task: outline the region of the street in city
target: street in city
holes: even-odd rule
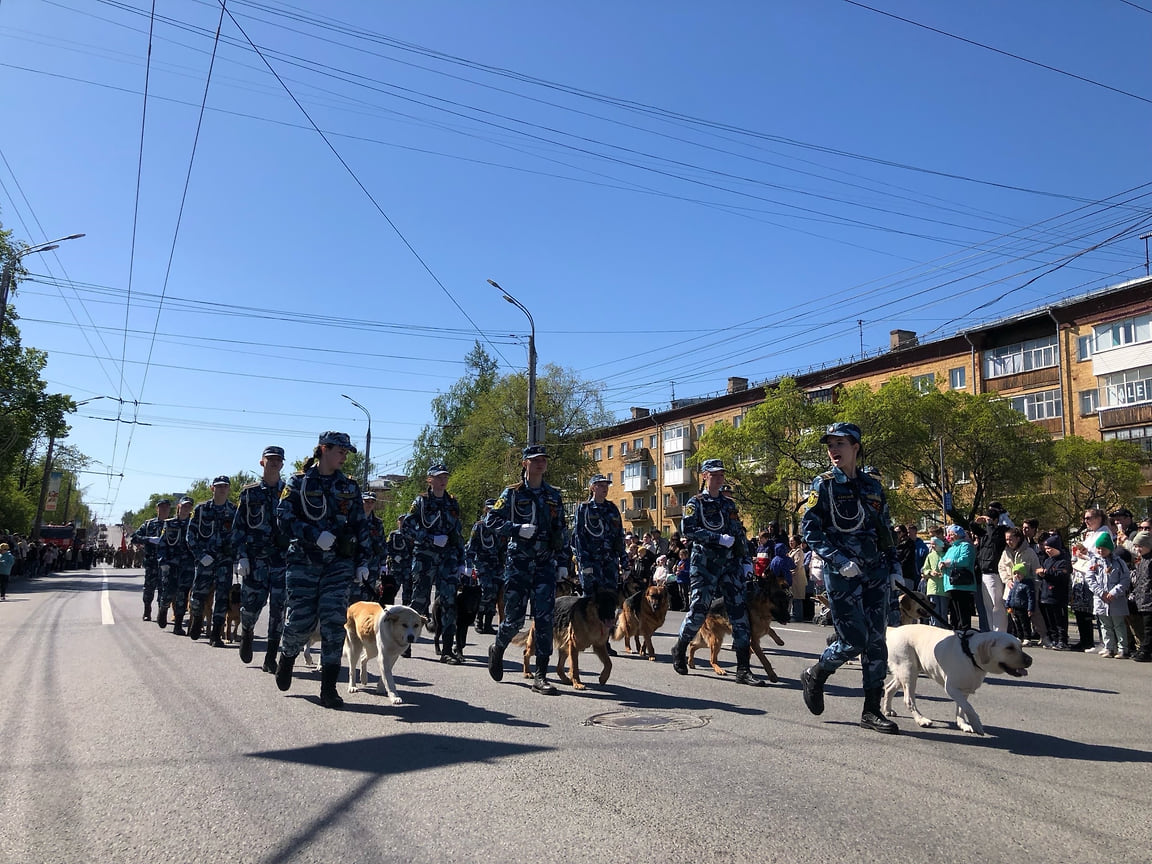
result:
[[[951,724],[919,730],[899,704],[901,735],[883,736],[858,728],[860,667],[848,667],[829,681],[827,712],[817,719],[804,710],[797,679],[823,645],[829,629],[809,624],[778,628],[786,644],[766,646],[782,681],[766,688],[741,687],[701,664],[686,679],[674,674],[667,656],[682,615],[672,612],[656,640],[658,662],[620,655],[606,686],[596,684],[599,662],[589,653],[580,658],[588,691],[543,698],[513,668],[518,648],[509,649],[504,683],[493,683],[482,665],[491,636],[470,637],[464,667],[436,663],[429,639],[396,665],[396,681],[405,704],[392,706],[374,690],[346,696],[347,669],[341,675],[343,712],[318,706],[319,675],[298,664],[293,688],[283,695],[258,665],[264,648],[258,637],[254,665],[241,665],[235,645],[216,650],[141,621],[141,571],[98,569],[17,581],[0,609],[0,642],[5,660],[0,677],[0,862],[180,862],[244,864],[389,861],[718,862],[1111,862],[1147,860],[1152,831],[1146,801],[1152,669],[1129,662],[1030,648],[1035,660],[1027,679],[990,678],[972,700],[990,734],[964,735]],[[922,681],[920,710],[944,722],[955,713],[939,686]],[[720,662],[732,669],[733,653],[725,649]]]

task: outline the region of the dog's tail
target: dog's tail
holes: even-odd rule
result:
[[[626,605],[618,614],[614,630],[611,635],[611,640],[620,641],[629,635],[629,627],[630,619],[629,610]]]

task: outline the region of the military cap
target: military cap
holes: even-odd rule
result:
[[[1109,513],[1108,516],[1111,519],[1126,517],[1127,518],[1133,518],[1133,515],[1129,509],[1125,507],[1122,507]]]
[[[610,485],[612,484],[605,475],[597,473],[590,478],[589,484],[590,486],[599,483],[606,483]]]
[[[230,486],[231,484],[230,478],[226,475],[220,475],[213,479],[211,486],[223,485]]]
[[[540,457],[547,458],[546,448],[541,444],[526,446],[522,451],[522,459],[528,460]]]
[[[332,431],[323,432],[319,437],[319,445],[325,445],[341,447],[345,448],[353,453],[358,453],[357,448],[353,446],[347,433]]]
[[[430,465],[427,471],[427,476],[432,477],[432,476],[445,475],[450,473],[447,467],[442,463],[435,463]]]
[[[825,432],[820,439],[820,443],[827,444],[829,437],[836,436],[849,438],[858,444],[862,443],[862,436],[860,428],[856,424],[844,422],[837,422],[827,427]]]
[[[701,466],[701,471],[706,473],[723,472],[725,471],[722,459],[706,459]]]
[[[171,506],[172,503],[170,499],[164,498],[157,501],[156,504],[157,507],[164,506]]]
[[[375,492],[368,490],[370,491],[362,491],[362,500],[368,500],[375,501],[377,500]]]
[[[194,499],[187,495],[183,495],[179,500],[178,504],[182,505],[186,503],[194,503]]]
[[[278,446],[268,446],[263,449],[262,458],[271,457],[277,457],[283,460],[285,456],[285,452],[283,448]]]

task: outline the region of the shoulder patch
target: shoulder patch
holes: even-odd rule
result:
[[[503,497],[499,497],[496,501],[492,509],[495,510],[499,510],[503,508],[506,503],[506,499]]]
[[[696,508],[695,503],[691,501],[685,505],[682,512],[684,517],[689,517],[695,514]]]
[[[286,484],[280,496],[280,500],[287,499],[290,495],[290,491],[291,491],[290,487]]]
[[[810,491],[809,496],[805,505],[805,509],[811,509],[818,503],[819,494],[817,490],[814,489]]]

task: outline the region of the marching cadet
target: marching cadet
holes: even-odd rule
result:
[[[479,610],[477,616],[476,632],[482,634],[495,634],[492,623],[496,610],[497,595],[502,576],[503,551],[506,545],[504,539],[497,536],[485,523],[486,517],[497,500],[489,497],[485,502],[485,508],[481,518],[474,523],[466,548],[466,563],[470,570],[475,572],[480,587]]]
[[[824,684],[828,677],[851,658],[861,656],[865,702],[859,725],[887,734],[897,734],[899,727],[882,714],[881,699],[887,668],[885,633],[893,573],[900,574],[889,527],[890,519],[883,485],[857,467],[863,454],[860,428],[854,424],[841,422],[828,427],[820,442],[826,445],[832,468],[814,480],[801,525],[803,538],[824,563],[824,579],[836,637],[817,662],[802,673],[803,698],[811,714],[818,715],[824,711]]]
[[[205,614],[204,605],[209,594],[215,586],[209,644],[214,647],[224,647],[221,637],[228,606],[228,596],[233,580],[233,556],[231,537],[237,507],[229,501],[230,479],[222,474],[212,481],[212,501],[203,502],[195,507],[187,533],[187,544],[195,560],[195,576],[190,604],[190,624],[188,636],[195,641],[200,636]]]
[[[146,520],[133,534],[131,538],[132,544],[142,546],[144,571],[143,600],[144,609],[142,621],[152,621],[151,613],[152,601],[158,590],[163,596],[163,589],[160,581],[159,564],[157,558],[157,550],[164,523],[169,518],[171,509],[171,500],[166,498],[158,501],[156,505],[156,517]]]
[[[704,622],[715,594],[722,591],[733,634],[733,646],[737,661],[736,682],[744,685],[765,686],[765,682],[756,679],[750,670],[751,637],[744,593],[745,578],[753,571],[748,557],[746,535],[733,499],[723,493],[725,470],[721,459],[707,459],[701,466],[702,490],[684,505],[681,530],[684,537],[693,542],[690,563],[690,595],[689,608],[680,628],[678,640],[673,650],[673,668],[680,675],[687,675],[687,648]]]
[[[237,556],[236,571],[242,579],[240,660],[246,664],[251,662],[254,626],[267,602],[269,611],[266,652],[262,667],[265,672],[274,673],[284,619],[285,587],[285,555],[287,540],[277,524],[276,511],[284,486],[281,476],[284,460],[284,449],[278,446],[264,447],[260,462],[263,472],[261,481],[242,487],[232,529],[232,544]]]
[[[535,629],[536,663],[533,691],[545,695],[555,695],[558,691],[545,679],[553,647],[553,623],[557,577],[566,579],[567,573],[558,569],[558,559],[563,553],[567,543],[563,503],[559,491],[543,480],[549,459],[543,445],[530,445],[522,451],[522,482],[506,488],[486,516],[486,525],[500,537],[509,538],[506,568],[505,617],[489,650],[488,671],[495,682],[503,679],[503,652],[522,627],[530,597]]]
[[[385,565],[389,580],[401,588],[402,605],[410,605],[412,591],[411,570],[411,559],[413,548],[411,539],[404,530],[405,517],[400,515],[397,519],[397,528],[388,535],[386,542]]]
[[[176,516],[165,520],[157,552],[158,567],[161,578],[160,609],[157,618],[158,626],[162,629],[167,627],[167,615],[170,604],[173,611],[173,635],[184,636],[183,622],[188,596],[194,582],[194,563],[193,554],[186,544],[186,536],[194,501],[188,495],[179,499]]]
[[[369,525],[370,546],[365,551],[365,558],[369,571],[368,579],[362,581],[358,580],[353,590],[350,600],[354,602],[358,601],[381,602],[378,581],[384,558],[383,554],[385,542],[384,529],[382,522],[374,513],[377,500],[374,492],[365,489],[362,493],[362,501],[365,515]]]
[[[413,541],[411,576],[413,585],[411,607],[423,615],[428,615],[433,581],[436,587],[441,623],[441,649],[440,662],[458,665],[464,661],[462,655],[455,650],[457,596],[460,580],[466,573],[463,537],[459,506],[455,498],[446,492],[449,473],[445,465],[437,463],[429,467],[427,475],[428,490],[416,497],[405,520],[403,529]]]
[[[335,687],[341,664],[349,595],[353,581],[368,577],[367,553],[371,545],[359,486],[340,470],[350,452],[357,452],[346,433],[331,431],[320,434],[318,444],[300,472],[293,475],[285,485],[277,510],[279,527],[289,540],[286,574],[286,614],[276,675],[277,688],[286,692],[291,686],[294,661],[318,625],[321,637],[321,705],[338,710],[344,704]]]
[[[581,591],[584,596],[592,596],[601,591],[618,593],[622,573],[627,565],[627,554],[624,547],[624,534],[620,513],[615,504],[607,499],[610,482],[603,474],[595,474],[590,481],[590,498],[578,505],[575,514],[573,538],[579,573]]]

